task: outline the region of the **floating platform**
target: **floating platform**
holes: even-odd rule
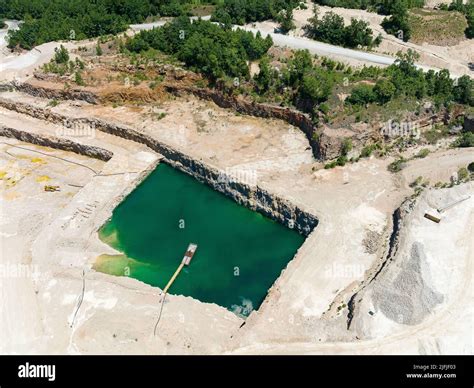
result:
[[[182,261],[177,269],[163,290],[164,294],[166,294],[184,266],[188,266],[190,263],[197,249],[197,244],[190,243],[182,260]]]
[[[184,257],[183,256],[182,264],[186,265],[187,266],[189,265],[197,249],[197,244],[190,243],[188,247]]]

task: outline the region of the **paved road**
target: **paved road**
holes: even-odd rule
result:
[[[297,37],[265,31],[261,29],[244,26],[234,26],[234,28],[240,28],[255,33],[260,32],[263,37],[270,35],[275,45],[282,47],[288,47],[294,49],[307,49],[310,53],[325,56],[331,55],[343,58],[356,60],[366,62],[370,64],[383,65],[387,66],[393,64],[396,58],[392,57],[359,50],[355,50],[316,41],[302,37]],[[164,25],[164,20],[152,23],[137,24],[129,26],[135,31],[141,31],[150,29]],[[438,68],[434,68],[422,65],[416,66],[426,71],[430,69],[439,70]],[[457,78],[459,75],[452,74],[453,78]],[[204,17],[204,19],[209,21],[210,17]]]
[[[251,27],[241,26],[234,26],[234,28],[241,28],[254,33],[260,32],[263,37],[270,35],[275,45],[282,47],[288,47],[294,49],[307,49],[313,54],[325,56],[335,56],[342,59],[351,59],[365,62],[369,64],[382,65],[391,65],[395,60],[395,58],[388,56],[357,50],[350,49],[319,42],[303,37],[296,37],[274,33]],[[42,49],[40,53],[34,49],[26,53],[19,56],[1,58],[0,70],[18,70],[33,66],[47,55],[51,55],[50,43],[45,47],[38,47],[43,49],[48,48],[44,53]],[[131,25],[130,28],[136,32],[150,29],[164,25],[166,21],[158,21],[158,22],[138,24]],[[6,31],[0,31],[0,46],[4,41]],[[439,69],[421,65],[416,66],[426,71],[430,69],[439,70]],[[456,78],[460,76],[455,74],[451,74],[452,78]],[[204,17],[203,19],[207,20],[211,17]],[[17,27],[16,24],[11,27]]]

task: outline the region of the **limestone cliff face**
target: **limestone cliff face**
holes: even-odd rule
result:
[[[311,119],[308,115],[297,110],[263,103],[252,102],[240,97],[227,94],[217,89],[201,88],[171,84],[163,84],[166,92],[179,96],[190,94],[198,98],[214,102],[217,106],[255,117],[279,119],[299,128],[306,136],[315,158],[322,161],[336,158],[340,155],[343,135],[326,131],[324,126],[319,128],[313,124]],[[0,85],[0,90],[14,89],[38,97],[50,99],[75,100],[81,100],[93,104],[100,103],[101,97],[92,92],[76,89],[63,90],[59,89],[53,89],[28,83],[13,82],[8,84]],[[359,145],[357,133],[352,132],[348,136],[352,138],[355,148]]]
[[[188,87],[169,85],[165,85],[166,91],[176,95],[191,94],[201,99],[212,101],[221,108],[229,108],[240,113],[257,117],[280,119],[301,129],[307,138],[313,151],[315,158],[320,158],[319,147],[316,134],[318,130],[313,124],[310,117],[308,115],[293,109],[266,104],[247,101],[245,99],[225,94],[220,91],[215,89]]]
[[[8,127],[0,123],[0,136],[17,139],[18,140],[34,144],[72,152],[105,161],[112,159],[113,153],[105,149],[93,146],[81,144],[67,139],[49,136],[48,137],[23,131]]]
[[[4,98],[0,98],[0,106],[13,111],[58,124],[62,125],[66,122],[84,124],[103,132],[140,143],[147,146],[164,157],[164,161],[231,198],[235,201],[291,228],[306,236],[317,226],[318,220],[315,215],[306,212],[290,202],[275,195],[257,186],[253,186],[237,181],[216,168],[194,158],[155,139],[150,136],[132,128],[95,118],[72,118],[26,103],[14,102]],[[20,134],[10,131],[10,136],[19,138],[26,141],[34,142]],[[56,143],[50,141],[47,145],[54,147]],[[75,151],[72,147],[68,150]]]
[[[217,106],[255,117],[279,119],[299,128],[306,136],[315,158],[321,161],[325,161],[335,159],[341,155],[344,139],[350,139],[353,147],[353,156],[358,156],[365,145],[379,141],[384,141],[390,143],[394,139],[383,135],[386,123],[378,123],[369,125],[364,123],[353,124],[346,128],[331,128],[324,124],[318,127],[314,125],[309,115],[295,109],[251,101],[241,97],[227,94],[223,92],[218,88],[200,88],[192,86],[188,86],[178,83],[163,83],[164,90],[169,93],[178,96],[189,94],[201,99],[214,102]],[[53,89],[29,83],[12,82],[5,84],[0,84],[0,91],[14,89],[35,96],[48,99],[81,100],[93,104],[99,104],[102,97],[91,91],[76,89]],[[435,114],[428,108],[420,117],[414,114],[405,118],[411,125],[422,130],[436,123],[441,122],[447,123],[449,119],[449,113]],[[472,131],[472,117],[466,117],[465,121],[464,130]],[[178,80],[184,75],[178,72],[172,77]],[[163,74],[168,74],[172,70],[164,67]],[[42,79],[45,75],[35,75],[35,77]]]

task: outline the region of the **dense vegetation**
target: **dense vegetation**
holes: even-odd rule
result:
[[[301,0],[224,0],[223,3],[219,4],[212,16],[212,20],[227,24],[236,24],[241,25],[249,23],[271,19],[277,20],[283,12],[287,13],[295,8],[300,4]]]
[[[255,37],[252,33],[237,29],[224,28],[207,21],[199,20],[192,22],[186,17],[179,17],[162,27],[148,31],[143,31],[126,42],[126,48],[131,52],[139,53],[151,49],[155,49],[174,56],[192,69],[203,74],[213,80],[227,76],[249,78],[249,68],[246,61],[260,59],[272,45],[272,41],[270,37],[264,39],[258,33]]]
[[[69,39],[81,39],[108,34],[115,34],[125,30],[128,24],[143,22],[149,15],[176,16],[186,13],[189,8],[190,0],[49,0],[1,0],[0,5],[0,19],[15,19],[24,21],[19,30],[11,32],[9,38],[9,48],[19,46],[26,49],[30,49],[35,46],[49,41]]]
[[[308,23],[305,27],[306,35],[312,38],[325,42],[333,44],[352,48],[361,47],[366,47],[371,48],[379,45],[381,41],[381,37],[374,38],[372,30],[369,27],[369,23],[362,20],[352,18],[350,25],[344,26],[344,18],[332,12],[327,13],[319,20],[317,7],[315,4],[312,17],[308,19]]]
[[[410,8],[423,7],[424,3],[424,0],[313,0],[315,3],[335,7],[340,7],[356,9],[365,9],[378,12],[378,13],[391,16],[385,18],[382,24],[383,28],[390,34],[394,35],[405,41],[408,41],[410,37],[410,26],[408,18],[408,11]]]
[[[387,33],[397,36],[400,39],[404,41],[409,41],[411,34],[411,29],[409,21],[408,11],[408,7],[404,1],[398,1],[392,5],[390,12],[392,16],[384,18],[381,25]]]
[[[410,49],[406,54],[400,54],[395,64],[388,67],[379,78],[374,85],[362,84],[354,87],[350,96],[347,100],[348,103],[355,104],[366,104],[376,102],[380,104],[385,104],[393,98],[400,97],[413,97],[417,99],[429,97],[438,105],[446,105],[453,102],[474,106],[474,81],[467,75],[461,77],[455,81],[451,79],[449,71],[444,69],[438,72],[431,70],[425,73],[421,69],[417,69],[414,64],[417,57]]]
[[[364,9],[376,11],[381,14],[389,15],[392,14],[394,9],[402,3],[407,8],[423,7],[424,3],[424,0],[314,0],[312,1],[318,4],[333,7],[340,7],[354,9]]]

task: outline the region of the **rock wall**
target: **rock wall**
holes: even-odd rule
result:
[[[301,129],[307,138],[313,151],[313,154],[318,160],[321,156],[317,135],[318,129],[313,124],[310,117],[308,115],[293,109],[266,104],[248,101],[244,99],[222,93],[221,91],[215,89],[188,87],[169,85],[165,85],[165,90],[169,93],[179,96],[183,94],[191,94],[199,98],[211,101],[220,107],[231,109],[237,112],[247,115],[264,118],[269,118],[280,119]]]
[[[313,124],[311,119],[308,115],[297,110],[268,104],[249,101],[241,97],[229,95],[217,89],[201,88],[171,84],[163,84],[165,91],[176,96],[190,94],[198,98],[214,102],[219,107],[233,110],[246,115],[263,118],[270,118],[279,119],[297,127],[305,134],[315,158],[322,161],[337,158],[341,152],[344,137],[339,134],[327,133],[324,127],[319,128]],[[27,83],[12,82],[8,84],[0,85],[0,90],[14,89],[38,97],[52,99],[82,100],[93,104],[100,103],[100,97],[93,92],[74,89],[67,90],[53,89]],[[352,139],[355,147],[363,143],[356,133],[352,133],[348,136]]]
[[[243,114],[258,117],[280,119],[301,129],[306,136],[313,151],[313,155],[318,159],[326,159],[320,151],[318,140],[318,128],[314,126],[309,116],[296,110],[267,104],[252,102],[233,96],[227,95],[216,89],[189,87],[178,85],[165,84],[164,87],[167,92],[179,96],[186,94],[190,94],[205,100],[212,101],[220,107],[230,109]],[[27,83],[12,82],[8,84],[0,85],[0,89],[7,90],[11,88],[28,94],[34,96],[50,99],[82,100],[92,104],[97,104],[100,99],[95,93],[76,89],[65,90],[59,89],[53,89]]]
[[[69,100],[80,100],[85,101],[92,104],[97,104],[98,100],[97,96],[92,92],[76,89],[66,89],[68,90],[60,89],[48,88],[29,83],[11,82],[10,87],[18,91],[34,96],[48,99]]]
[[[143,144],[162,155],[167,163],[184,172],[231,198],[238,203],[243,205],[291,228],[306,236],[318,225],[318,219],[313,215],[308,213],[284,199],[280,198],[257,186],[252,186],[236,181],[218,169],[195,159],[139,131],[129,127],[108,122],[104,120],[95,118],[72,118],[29,104],[11,101],[0,97],[0,106],[22,114],[26,114],[39,119],[61,124],[65,122],[77,122],[88,125],[100,131]]]
[[[105,161],[112,159],[113,153],[107,150],[98,147],[80,144],[76,142],[67,139],[54,137],[48,137],[23,131],[8,127],[0,124],[0,136],[17,139],[18,140],[34,144],[72,152]]]

